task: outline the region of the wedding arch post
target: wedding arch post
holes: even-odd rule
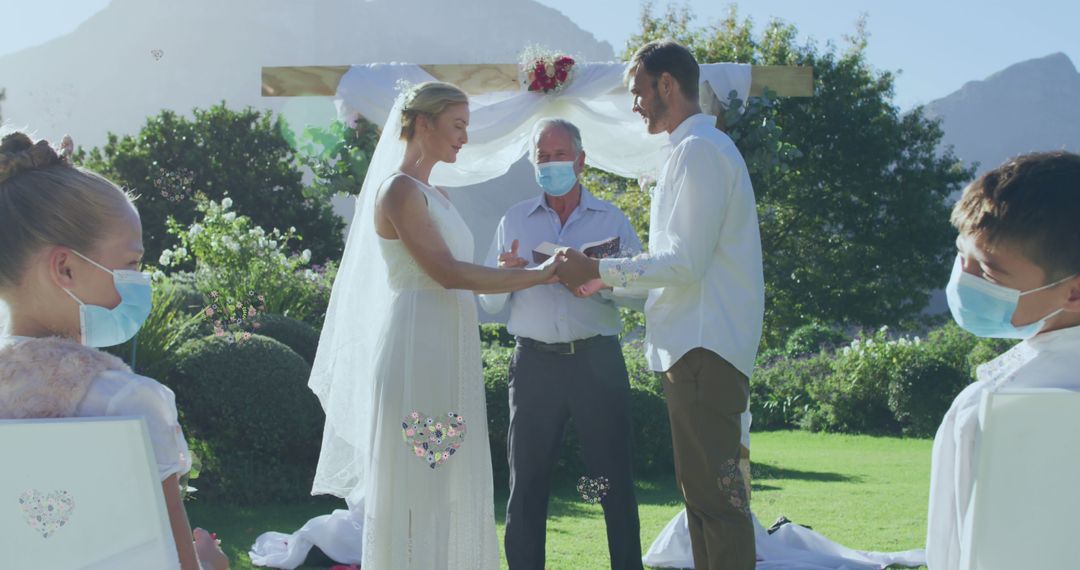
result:
[[[312,66],[262,66],[261,94],[265,97],[336,97],[340,81],[352,66],[348,65],[316,65]],[[519,64],[422,64],[418,66],[436,79],[455,84],[471,96],[497,92],[516,92],[522,89],[518,76]],[[752,65],[751,80],[748,96],[762,96],[767,90],[779,97],[813,97],[813,69],[806,66],[786,66]],[[725,130],[724,113],[726,94],[714,93],[706,82],[703,112],[717,116],[717,128]],[[741,453],[740,469],[743,473],[747,496],[750,497],[750,451],[743,446]]]

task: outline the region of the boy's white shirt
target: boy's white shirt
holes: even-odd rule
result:
[[[976,457],[976,441],[981,430],[978,413],[983,394],[1007,386],[1011,388],[1059,388],[1080,391],[1080,326],[1040,334],[1017,345],[997,358],[979,367],[977,371],[977,381],[968,386],[956,397],[938,429],[933,445],[926,550],[928,567],[932,569],[950,569],[959,567],[962,554],[961,540],[971,523],[969,517]]]

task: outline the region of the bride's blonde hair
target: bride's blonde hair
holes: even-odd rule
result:
[[[402,125],[400,139],[411,140],[415,134],[417,117],[424,115],[432,121],[450,105],[461,103],[468,104],[468,97],[466,93],[456,86],[449,83],[432,81],[419,84],[406,92],[403,106],[401,119]]]

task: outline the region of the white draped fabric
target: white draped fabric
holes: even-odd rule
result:
[[[785,524],[771,534],[754,518],[757,570],[879,570],[892,565],[903,567],[916,567],[926,564],[925,550],[920,549],[898,552],[872,552],[855,550],[836,543],[816,531],[793,523]],[[694,565],[685,509],[670,521],[653,543],[643,558],[644,565],[661,568],[693,569]]]
[[[576,75],[561,93],[543,94],[531,92],[492,93],[474,97],[470,105],[469,144],[464,147],[455,164],[438,164],[430,177],[432,184],[455,187],[477,184],[500,176],[529,151],[531,128],[542,117],[560,117],[571,121],[581,129],[588,162],[591,166],[630,178],[654,174],[665,158],[662,148],[667,144],[667,136],[647,134],[640,117],[632,111],[632,99],[622,80],[625,63],[578,63]],[[418,66],[401,64],[354,65],[342,78],[338,88],[337,103],[340,117],[348,118],[360,115],[377,124],[385,123],[396,92],[397,81],[416,83],[435,79]],[[702,96],[707,98],[715,91],[723,102],[732,90],[745,100],[751,84],[751,65],[726,63],[701,65]]]

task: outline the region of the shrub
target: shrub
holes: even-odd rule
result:
[[[509,333],[505,325],[498,323],[485,323],[480,325],[480,336],[482,344],[489,346],[493,345],[508,348],[514,347],[516,342],[513,335]]]
[[[168,233],[178,238],[177,246],[162,252],[159,261],[163,267],[177,267],[191,260],[195,260],[194,286],[203,295],[215,295],[237,302],[250,301],[249,297],[258,295],[260,310],[307,321],[315,326],[322,324],[336,267],[331,263],[328,267],[310,266],[311,252],[306,250],[299,254],[290,254],[290,243],[302,240],[293,227],[283,232],[277,229],[267,231],[253,223],[251,219],[231,211],[232,200],[226,197],[221,203],[199,199],[196,207],[203,217],[189,226],[184,226],[170,217],[168,221]]]
[[[200,495],[214,500],[242,504],[272,501],[302,500],[308,496],[320,446],[323,417],[317,398],[305,387],[311,369],[300,356],[278,341],[257,334],[242,342],[229,335],[188,341],[177,353],[175,371],[166,381],[174,391],[187,435],[201,443],[203,469],[199,481]]]
[[[302,321],[279,315],[267,314],[256,316],[252,321],[252,327],[258,334],[278,341],[287,346],[303,358],[309,366],[313,364],[320,336],[320,332],[310,325]]]
[[[889,384],[895,372],[905,366],[908,357],[914,350],[909,347],[918,345],[906,339],[902,341],[889,341],[884,329],[867,339],[858,339],[835,354],[832,373],[808,385],[808,392],[817,405],[808,411],[803,419],[803,426],[815,431],[831,431],[878,434],[899,432],[899,426],[888,405]]]
[[[850,337],[834,327],[820,323],[810,323],[796,328],[787,339],[784,351],[786,355],[791,357],[806,356],[819,353],[827,349],[832,349],[850,343]]]
[[[966,367],[958,367],[924,350],[911,350],[904,361],[904,365],[895,370],[889,384],[888,405],[903,434],[918,437],[932,437],[955,397],[971,380]]]
[[[237,208],[263,226],[278,224],[298,227],[315,260],[339,259],[343,250],[343,220],[334,213],[328,196],[306,197],[299,157],[285,135],[289,129],[271,112],[251,109],[233,110],[223,104],[182,114],[166,110],[148,119],[137,134],[120,136],[110,133],[105,147],[77,153],[76,160],[81,164],[140,194],[138,205],[144,228],[144,242],[148,259],[156,259],[166,246],[165,219],[173,217],[186,226],[198,217],[191,196],[200,193],[214,200],[222,200],[228,193],[236,202]]]
[[[808,386],[829,376],[832,372],[832,356],[828,353],[808,357],[779,359],[754,371],[750,381],[751,392],[750,399],[750,407],[753,418],[753,431],[760,431],[776,429],[791,429],[799,426],[804,416],[814,406],[808,391]]]

